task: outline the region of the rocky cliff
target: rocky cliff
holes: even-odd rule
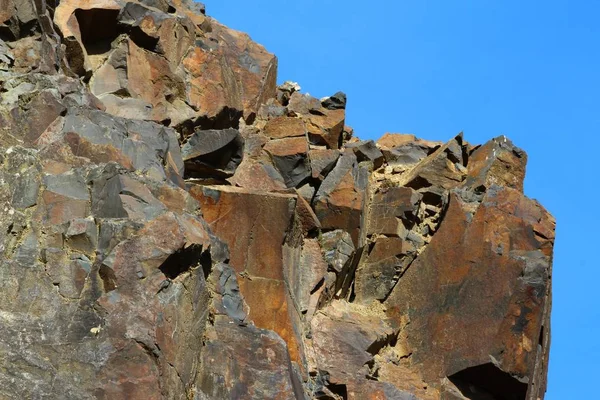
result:
[[[205,15],[203,5],[187,0],[0,0],[0,399],[540,399],[544,397],[550,336],[551,274],[554,220],[539,203],[523,195],[526,154],[504,136],[473,146],[460,134],[445,143],[431,142],[410,135],[386,134],[378,142],[358,140],[344,123],[346,96],[341,92],[321,100],[301,93],[296,83],[277,84],[277,59],[245,34],[230,29]]]

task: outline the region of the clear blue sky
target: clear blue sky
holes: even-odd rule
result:
[[[413,133],[429,140],[446,140],[462,130],[470,143],[480,143],[504,133],[529,154],[525,191],[527,195],[538,199],[558,220],[553,275],[554,295],[552,321],[552,340],[548,400],[592,399],[596,396],[594,386],[600,371],[600,271],[597,254],[600,247],[598,198],[600,182],[595,165],[599,158],[597,151],[600,122],[600,1],[523,1],[505,0],[439,1],[269,0],[206,0],[207,13],[229,26],[245,32],[279,57],[279,81],[292,80],[299,82],[304,90],[319,98],[343,89],[348,95],[347,122],[361,138],[377,139],[385,132]]]

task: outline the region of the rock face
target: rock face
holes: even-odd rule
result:
[[[276,87],[277,59],[244,34],[231,30],[205,15],[204,5],[187,0],[4,0],[0,12],[0,399],[518,399],[536,400],[544,398],[550,341],[551,271],[555,221],[539,203],[523,195],[526,154],[503,136],[473,147],[460,134],[445,143],[423,141],[411,135],[386,134],[378,142],[357,140],[345,123],[346,94],[339,92],[321,101],[303,93],[292,81]]]

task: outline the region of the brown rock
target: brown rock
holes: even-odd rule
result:
[[[416,248],[412,242],[396,237],[378,237],[373,244],[368,253],[360,262],[357,267],[354,287],[355,301],[360,304],[368,304],[374,300],[384,301],[402,276],[413,260],[416,254]]]
[[[327,373],[329,385],[346,385],[348,393],[358,389],[368,380],[364,377],[370,373],[368,365],[379,348],[384,346],[390,340],[394,333],[393,329],[385,323],[377,313],[373,313],[365,308],[341,301],[336,301],[314,316],[311,322],[311,337],[308,357],[312,365],[318,366],[320,374]]]
[[[322,109],[322,114],[309,114],[306,119],[309,138],[311,143],[321,145],[327,145],[328,148],[333,149],[338,149],[341,144],[345,118],[345,110],[341,109],[331,110]]]
[[[342,91],[320,100],[301,93],[299,85],[289,81],[276,88],[277,59],[245,34],[231,30],[205,15],[204,5],[190,0],[120,0],[58,1],[0,0],[0,310],[0,398],[38,399],[380,399],[423,400],[491,398],[542,400],[545,391],[550,339],[551,267],[555,221],[538,203],[522,195],[527,155],[502,136],[478,147],[465,142],[460,134],[445,144],[421,140],[412,135],[387,134],[377,142],[361,141],[345,123],[346,96]]]
[[[305,136],[306,130],[304,123],[301,119],[290,117],[278,117],[268,121],[264,130],[265,135],[273,139],[279,139],[288,137]]]
[[[336,162],[340,156],[339,150],[327,149],[310,149],[309,152],[309,156],[313,178],[324,179],[334,166]]]
[[[213,232],[228,244],[231,256],[230,261],[232,266],[238,274],[248,277],[240,281],[240,291],[249,307],[249,318],[259,327],[273,330],[287,341],[292,360],[299,361],[298,343],[288,313],[293,311],[289,305],[288,296],[284,280],[284,260],[282,247],[292,220],[296,203],[295,195],[254,192],[244,189],[229,187],[195,187],[191,188],[192,195],[199,201],[202,214]]]
[[[466,163],[462,135],[460,134],[430,155],[424,159],[402,178],[402,183],[406,186],[418,189],[430,186],[435,186],[447,189],[454,187],[461,183],[464,179],[466,174],[463,167]]]
[[[212,20],[210,33],[205,33],[205,37],[199,39],[200,44],[187,54],[183,62],[187,72],[190,86],[190,99],[192,106],[199,110],[201,114],[209,118],[214,118],[227,109],[238,110],[248,120],[257,113],[260,106],[269,98],[275,96],[276,81],[277,59],[266,51],[263,47],[251,41],[247,35],[230,29]]]
[[[265,399],[290,400],[299,398],[294,394],[294,372],[291,368],[290,361],[285,342],[278,336],[271,331],[259,329],[252,326],[244,327],[233,326],[219,317],[213,327],[215,340],[209,343],[203,352],[199,386],[201,394],[208,398],[231,399]]]
[[[488,192],[473,217],[466,213],[461,200],[454,194],[440,229],[424,252],[416,259],[400,281],[387,301],[388,314],[397,324],[402,317],[411,320],[405,329],[413,364],[418,365],[426,380],[432,384],[446,376],[459,387],[463,382],[495,396],[511,393],[524,397],[529,387],[522,379],[527,376],[534,376],[536,368],[544,368],[535,359],[545,350],[537,344],[542,331],[548,329],[543,310],[548,299],[550,259],[541,251],[545,243],[553,240],[532,234],[534,221],[540,221],[532,215],[540,216],[550,223],[549,218],[536,202],[524,199],[520,193],[512,189],[496,187]],[[421,312],[427,305],[437,305],[425,313]]]
[[[403,187],[384,187],[378,189],[372,198],[369,206],[369,210],[367,228],[367,235],[372,235],[376,234],[406,238],[407,230],[411,228],[415,221],[421,203],[422,195],[411,188]]]
[[[315,196],[314,205],[316,214],[324,229],[342,229],[347,231],[352,235],[354,242],[358,244],[361,226],[361,219],[367,182],[368,171],[358,166],[355,154],[347,152],[341,156],[336,165],[323,182]]]
[[[494,184],[508,187],[523,191],[523,184],[527,159],[525,152],[515,146],[506,137],[502,136],[492,140],[475,150],[469,158],[467,184],[474,188],[481,185],[488,187]]]
[[[407,144],[413,142],[417,140],[416,136],[411,134],[390,133],[386,133],[377,141],[377,145],[382,148],[392,148]]]

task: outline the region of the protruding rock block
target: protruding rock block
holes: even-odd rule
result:
[[[432,241],[403,276],[386,302],[389,317],[397,324],[404,318],[410,321],[405,330],[412,362],[420,368],[423,375],[432,382],[443,376],[471,386],[494,397],[502,397],[509,393],[522,398],[539,383],[527,381],[535,375],[538,368],[545,368],[537,361],[546,352],[540,339],[549,328],[544,311],[549,294],[550,259],[542,250],[553,237],[535,234],[538,225],[553,226],[553,220],[536,202],[526,199],[514,189],[491,186],[473,216],[463,205],[463,200],[452,194],[449,208],[439,229]],[[504,379],[508,383],[502,387],[494,385]]]
[[[197,186],[192,188],[191,193],[199,201],[202,214],[212,231],[224,241],[229,247],[231,257],[230,263],[240,277],[240,285],[241,293],[249,307],[248,317],[260,328],[273,330],[282,336],[288,344],[292,360],[299,361],[298,343],[292,325],[289,313],[296,312],[289,303],[289,296],[284,279],[284,263],[283,244],[291,228],[296,204],[296,196],[287,194],[268,194],[249,191],[245,189],[219,186]]]
[[[314,201],[315,211],[324,229],[344,229],[352,235],[354,242],[358,244],[361,226],[361,217],[364,205],[368,176],[368,170],[358,164],[356,156],[347,150],[338,160],[334,168],[327,176],[316,193]]]

